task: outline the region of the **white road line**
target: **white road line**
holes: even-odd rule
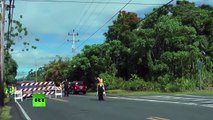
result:
[[[200,106],[206,107],[213,108],[213,105],[202,105]]]
[[[213,105],[205,105],[189,102],[185,101],[187,102],[185,102],[167,101],[161,100],[157,100],[151,99],[154,97],[152,96],[149,97],[153,97],[149,99],[147,99],[148,97],[146,99],[140,98],[135,98],[121,97],[110,97],[108,96],[105,98],[116,99],[128,100],[133,101],[144,101],[149,102],[164,103],[178,104],[187,105],[199,106],[213,108]],[[96,96],[80,96],[76,95],[76,97],[82,97],[93,98]],[[159,95],[158,97],[160,97]]]
[[[213,96],[205,96],[193,95],[188,95],[180,94],[175,95],[178,96],[183,96],[187,97],[200,98],[204,98],[208,97],[213,98]]]
[[[17,101],[15,101],[21,110],[23,114],[27,120],[31,120],[31,119],[22,107]]]
[[[170,99],[177,100],[185,100],[198,101],[205,101],[210,100],[212,99],[209,99],[205,98],[207,99],[193,98],[188,98],[182,97],[168,96],[151,96],[149,97],[144,97],[142,98],[146,98],[150,99],[148,98],[159,99],[167,99],[172,100]]]
[[[109,97],[107,98],[115,99],[119,99],[128,100],[137,101],[141,101],[154,102],[166,103],[179,104],[189,105],[193,105],[197,106],[199,104],[193,103],[188,103],[178,102],[166,101],[158,100],[144,99],[132,98],[118,97]]]
[[[148,99],[152,98],[150,99],[156,99],[169,100],[173,99],[174,100],[183,100],[194,101],[192,102],[196,101],[194,102],[199,101],[209,101],[213,99],[205,98],[206,99],[202,98],[204,99],[198,98],[188,98],[182,97],[168,96],[151,96],[149,97],[141,97],[147,99]]]
[[[62,102],[68,102],[68,100],[59,99],[55,98],[52,98],[50,99]]]

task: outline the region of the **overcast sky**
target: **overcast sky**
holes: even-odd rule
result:
[[[63,0],[66,1],[75,1],[98,2],[105,2],[105,4],[87,3],[63,2],[47,2],[50,1],[55,1],[53,0],[42,0],[46,2],[39,2],[40,0],[15,0],[14,19],[21,21],[23,25],[27,28],[29,34],[21,40],[22,39],[16,39],[17,44],[13,47],[15,51],[11,53],[13,57],[17,62],[19,67],[18,70],[18,77],[22,77],[27,74],[30,69],[35,69],[36,63],[38,66],[42,66],[55,58],[56,55],[60,55],[62,57],[67,57],[71,58],[72,54],[71,49],[72,44],[66,40],[72,40],[72,36],[68,36],[68,32],[72,33],[73,28],[79,35],[75,38],[80,41],[76,43],[77,52],[78,54],[85,45],[100,44],[104,42],[105,38],[102,34],[108,30],[108,25],[112,25],[112,20],[104,26],[104,27],[88,40],[84,41],[97,30],[117,12],[126,4],[107,4],[107,2],[121,2],[126,3],[130,0]],[[146,14],[152,11],[153,8],[158,7],[170,1],[171,0],[132,0],[131,3],[142,3],[146,5],[140,5],[130,4],[126,6],[123,10],[129,11],[138,13],[139,17],[143,17],[145,13]],[[24,47],[22,44],[25,40],[26,41],[33,45],[37,46],[36,50],[31,49],[27,52],[21,52]],[[210,4],[210,0],[189,0],[199,4],[204,4],[202,3]],[[34,38],[38,38],[41,40],[39,42],[35,42]],[[20,19],[19,15],[23,15],[23,19]],[[112,19],[115,20],[116,16]],[[59,1],[64,1],[62,0],[56,0]]]

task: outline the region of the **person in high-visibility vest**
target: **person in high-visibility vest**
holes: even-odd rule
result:
[[[14,85],[12,85],[11,90],[11,95],[14,96],[15,90],[16,89]]]
[[[7,97],[8,97],[8,92],[9,92],[7,87],[5,86],[4,88],[4,92]]]
[[[100,101],[104,100],[103,95],[105,92],[104,82],[102,78],[98,75],[97,78],[97,86],[98,100]]]

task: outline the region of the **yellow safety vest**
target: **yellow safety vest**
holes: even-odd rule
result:
[[[102,87],[104,85],[103,80],[104,79],[100,79],[99,82],[99,86]]]
[[[15,92],[15,87],[14,88],[13,86],[11,91],[13,95]]]
[[[4,89],[5,94],[8,94],[8,88],[6,86]]]

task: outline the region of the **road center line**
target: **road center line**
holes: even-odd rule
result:
[[[59,99],[55,98],[52,98],[50,99],[62,102],[68,102],[68,100]]]

